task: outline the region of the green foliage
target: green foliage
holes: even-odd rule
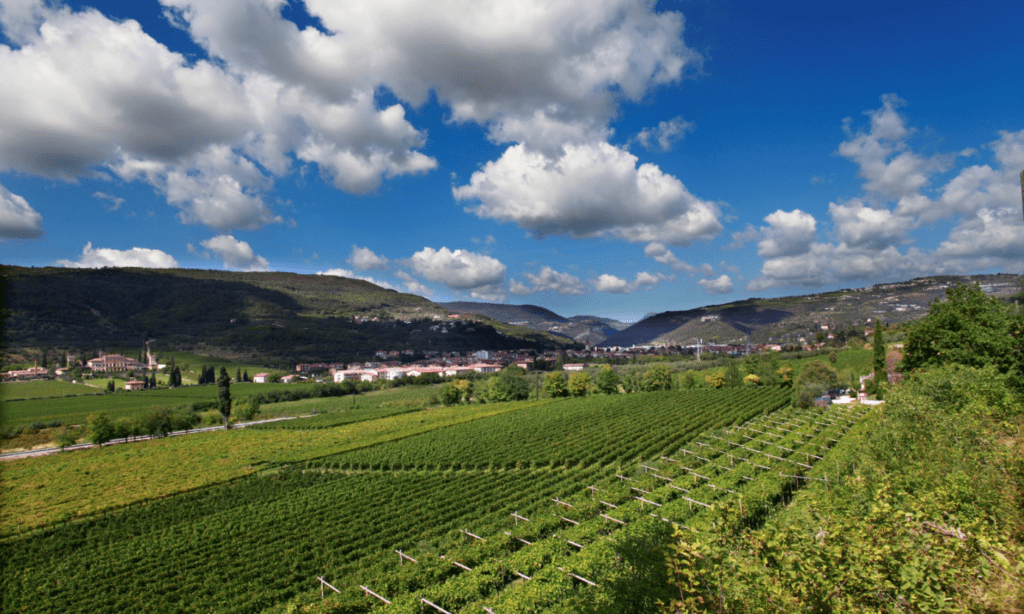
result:
[[[54,438],[54,443],[62,450],[69,446],[74,445],[77,441],[78,435],[74,430],[64,425],[57,433]]]
[[[805,408],[810,406],[815,398],[824,395],[828,390],[840,387],[840,380],[838,372],[830,365],[820,361],[812,361],[804,365],[795,383],[795,402],[800,407]]]
[[[641,386],[643,390],[648,392],[664,390],[670,390],[672,386],[672,374],[668,366],[663,364],[655,364],[647,369],[643,376],[642,382]]]
[[[90,416],[88,426],[88,439],[92,444],[100,445],[109,441],[115,438],[115,425],[108,415],[104,413],[101,413]]]
[[[554,371],[546,374],[544,380],[543,391],[546,396],[553,398],[565,397],[569,396],[568,380],[565,371]]]
[[[487,394],[489,402],[502,402],[524,400],[530,396],[530,386],[525,377],[523,369],[515,365],[509,365],[491,379],[490,387]]]
[[[743,385],[743,375],[741,374],[738,362],[734,358],[728,362],[725,373],[725,378],[724,385],[730,387],[737,387]]]
[[[570,394],[575,397],[582,397],[588,395],[592,387],[592,382],[589,374],[583,371],[573,373],[569,376],[568,385],[568,389]]]
[[[706,375],[704,379],[708,386],[717,389],[723,387],[725,383],[725,375],[723,371],[719,370],[716,370]]]
[[[873,344],[873,368],[876,378],[880,378],[884,373],[886,349],[883,332],[883,323],[876,319],[872,344]]]
[[[948,288],[946,301],[933,303],[928,315],[909,329],[905,344],[904,370],[913,370],[928,366],[955,363],[975,367],[994,365],[1001,373],[1008,374],[1020,384],[1024,364],[1024,318],[993,298],[988,298],[977,285]]]
[[[230,393],[231,379],[225,367],[221,367],[220,375],[217,381],[218,387],[218,410],[222,417],[224,423],[227,428],[229,419],[231,414],[231,395]]]
[[[596,385],[598,390],[604,394],[617,394],[621,383],[620,378],[616,372],[608,365],[604,365],[601,369],[598,375]]]

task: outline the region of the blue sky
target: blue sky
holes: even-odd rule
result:
[[[478,300],[539,304],[564,315],[591,314],[633,320],[648,313],[763,296],[797,294],[937,274],[1023,272],[1024,246],[1019,174],[1024,168],[1024,56],[1019,47],[1024,2],[646,2],[629,0],[492,2],[381,0],[370,3],[258,0],[71,3],[0,0],[0,262],[28,266],[156,266],[288,271],[354,276],[437,300]]]

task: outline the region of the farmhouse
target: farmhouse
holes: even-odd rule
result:
[[[115,355],[103,355],[97,358],[87,361],[87,366],[95,372],[116,371],[115,372],[147,368],[144,364],[135,359],[113,354]]]

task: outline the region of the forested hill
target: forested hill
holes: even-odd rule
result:
[[[341,277],[284,273],[249,273],[188,269],[161,270],[116,268],[94,269],[2,267],[5,349],[51,347],[85,351],[140,346],[148,338],[181,349],[200,349],[216,355],[260,357],[271,361],[368,359],[375,350],[442,350],[503,349],[556,346],[560,343],[548,335],[483,319],[448,326],[446,333],[431,328],[435,316],[446,316],[447,310],[421,297],[384,289],[368,282]]]
[[[818,332],[843,330],[852,327],[872,327],[872,322],[879,320],[888,323],[905,322],[923,317],[934,300],[943,298],[948,288],[963,284],[978,284],[986,294],[1005,300],[1018,295],[1022,289],[1022,277],[1014,274],[994,274],[965,276],[938,276],[816,294],[775,298],[756,298],[684,311],[672,311],[652,315],[618,333],[610,335],[600,343],[605,346],[625,346],[649,344],[691,344],[701,340],[707,343],[796,343],[801,337],[813,338]]]

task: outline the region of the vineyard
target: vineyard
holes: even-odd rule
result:
[[[264,465],[253,475],[0,541],[0,554],[7,566],[0,585],[4,612],[283,612],[286,605],[311,612],[379,610],[383,612],[460,611],[539,611],[557,604],[615,611],[642,608],[666,589],[664,555],[657,548],[677,525],[697,532],[715,522],[720,508],[738,504],[745,522],[758,523],[808,480],[827,480],[826,453],[861,416],[846,408],[792,410],[782,390],[747,389],[652,393],[522,404],[521,408],[341,453]],[[306,424],[310,435],[329,436],[333,428],[326,418]],[[181,457],[182,470],[188,472],[195,461]],[[264,431],[235,437],[289,434]],[[413,420],[416,413],[386,419]]]

